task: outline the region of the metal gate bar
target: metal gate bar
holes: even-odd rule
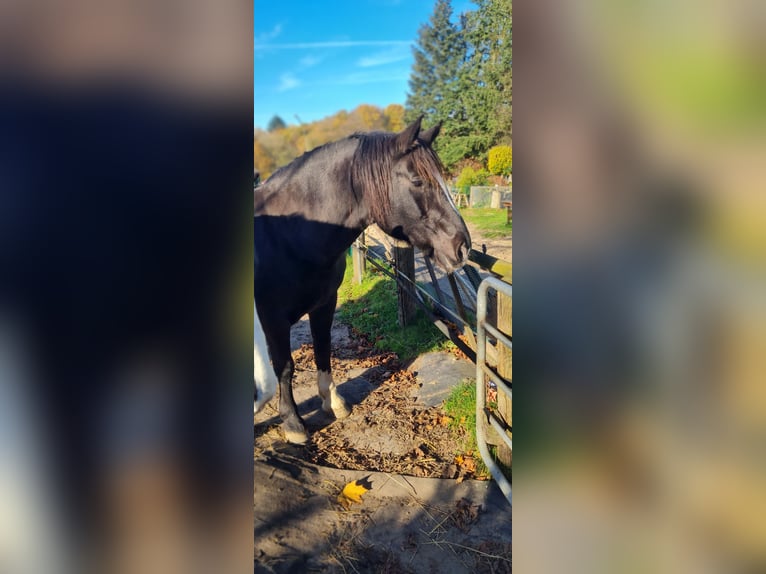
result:
[[[512,348],[512,341],[493,326],[486,323],[487,311],[488,290],[492,289],[507,296],[512,298],[512,286],[494,277],[487,277],[479,286],[477,298],[477,350],[476,373],[476,415],[477,419],[476,430],[478,447],[483,460],[509,503],[512,503],[511,484],[494,460],[488,448],[482,417],[488,417],[492,426],[512,450],[512,440],[506,433],[502,423],[497,416],[486,408],[486,394],[485,373],[496,383],[498,392],[504,392],[512,399],[512,389],[510,385],[510,381],[506,381],[486,365],[486,349],[488,332],[497,339],[498,343]]]

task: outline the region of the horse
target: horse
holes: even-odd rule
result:
[[[464,265],[471,245],[469,232],[448,191],[443,177],[444,169],[432,146],[442,124],[421,131],[422,116],[399,133],[380,132],[358,133],[309,151],[278,170],[254,191],[254,236],[256,256],[254,275],[254,298],[279,388],[279,412],[286,441],[302,445],[309,439],[304,422],[298,413],[291,386],[294,368],[290,350],[290,328],[308,312],[314,348],[318,390],[324,411],[338,418],[346,417],[352,411],[337,390],[330,368],[331,330],[337,299],[337,291],[344,277],[346,251],[364,229],[375,222],[389,236],[416,246],[446,272],[450,272]]]

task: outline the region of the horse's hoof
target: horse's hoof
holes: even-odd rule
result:
[[[322,406],[323,411],[328,414],[332,414],[336,419],[343,419],[347,417],[351,414],[351,409],[342,398],[340,402],[336,402],[335,406],[332,405],[330,401],[323,401]]]
[[[309,439],[308,433],[303,429],[299,431],[284,429],[286,441],[292,444],[302,445],[307,443]]]

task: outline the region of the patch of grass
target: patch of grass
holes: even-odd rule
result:
[[[468,379],[454,387],[444,403],[444,410],[452,419],[450,426],[454,428],[462,428],[466,430],[462,447],[465,452],[471,452],[475,457],[477,466],[476,474],[486,476],[490,474],[488,469],[481,459],[476,438],[476,385],[473,380]]]
[[[462,208],[460,211],[461,215],[465,221],[469,222],[480,230],[485,237],[490,238],[511,236],[512,230],[512,221],[508,225],[506,209],[480,208]]]
[[[448,349],[454,346],[431,322],[427,316],[419,310],[415,322],[403,329],[398,325],[396,285],[393,280],[379,272],[368,271],[361,284],[354,284],[351,258],[348,257],[344,280],[338,292],[339,315],[341,320],[363,334],[381,350],[394,352],[404,361],[414,358],[425,352]]]

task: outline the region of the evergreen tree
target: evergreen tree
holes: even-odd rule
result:
[[[510,143],[512,132],[512,0],[474,0],[479,8],[467,16],[465,34],[471,47],[469,57],[463,69],[461,84],[464,90],[467,115],[473,123],[472,132],[486,135],[487,142],[482,151],[482,156],[491,145],[499,143]]]
[[[443,134],[449,137],[449,130],[459,124],[462,116],[459,104],[459,93],[458,78],[460,68],[465,58],[466,49],[462,32],[459,26],[452,21],[452,9],[450,0],[437,0],[429,22],[420,27],[416,45],[413,50],[414,63],[409,82],[409,91],[406,103],[406,121],[411,121],[422,114],[426,116],[426,124],[433,124],[439,121],[445,122]],[[458,122],[448,121],[454,119]]]
[[[282,129],[286,128],[286,124],[282,118],[278,115],[274,115],[270,120],[267,126],[267,132],[273,132]]]
[[[436,141],[436,147],[447,167],[452,167],[463,158],[470,157],[484,161],[489,148],[497,144],[511,144],[512,124],[512,73],[512,23],[511,0],[475,0],[476,10],[460,16],[458,23],[452,22],[452,10],[449,0],[437,0],[431,18],[420,29],[414,53],[415,60],[410,79],[405,118],[410,121],[421,114],[425,115],[427,124],[444,122],[440,138]]]

